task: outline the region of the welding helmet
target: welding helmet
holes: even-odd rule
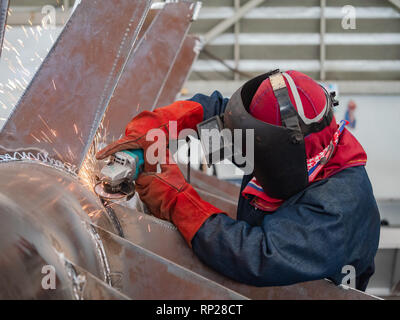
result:
[[[308,184],[308,178],[307,161],[304,137],[322,130],[330,124],[333,118],[333,107],[339,103],[334,99],[335,93],[328,93],[326,89],[316,84],[311,78],[307,77],[317,88],[319,94],[324,100],[324,105],[321,112],[314,118],[307,118],[301,105],[301,101],[295,83],[289,74],[275,70],[259,76],[248,81],[232,95],[227,105],[223,116],[208,120],[198,126],[198,128],[203,146],[207,144],[204,140],[200,130],[204,127],[216,127],[220,129],[227,128],[231,131],[253,129],[254,135],[254,175],[266,194],[271,197],[279,199],[287,199],[305,188]],[[260,85],[269,78],[271,90],[278,105],[277,109],[280,114],[281,125],[270,124],[253,116],[250,111],[250,105]],[[245,146],[246,134],[241,134],[242,141],[232,141],[232,148],[236,145]],[[288,85],[291,90],[291,97],[289,94]],[[296,109],[293,105],[292,99],[296,105]]]

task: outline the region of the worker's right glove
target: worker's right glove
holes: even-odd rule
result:
[[[169,121],[177,121],[177,134],[184,129],[196,129],[196,125],[203,120],[203,108],[201,104],[193,101],[177,101],[170,105],[156,109],[152,112],[148,111],[144,111],[133,118],[126,128],[124,137],[112,143],[97,153],[95,157],[99,160],[103,159],[119,151],[131,149],[142,149],[146,150],[154,141],[146,141],[146,135],[149,130],[156,128],[162,129],[164,131],[168,144],[169,138],[173,139],[177,139],[177,137],[169,137]]]
[[[157,217],[172,222],[178,229],[191,248],[191,242],[194,236],[206,220],[211,216],[223,212],[209,203],[201,199],[198,194],[191,185],[187,183],[184,177],[176,164],[170,158],[167,164],[160,164],[161,168],[161,173],[150,172],[140,174],[135,183],[136,189],[142,201],[145,203],[152,214]],[[169,153],[167,149],[167,158]]]

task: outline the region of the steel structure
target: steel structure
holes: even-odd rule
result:
[[[2,48],[5,30],[8,12],[9,2],[9,0],[1,0],[0,3],[0,58],[1,56]]]
[[[199,6],[187,1],[168,3],[151,11],[146,20],[151,1],[109,0],[97,1],[81,0],[54,46],[0,133],[0,175],[3,181],[0,191],[0,298],[49,299],[314,299],[374,299],[358,291],[336,286],[325,280],[316,281],[283,287],[258,288],[234,282],[208,268],[190,250],[174,226],[147,213],[136,198],[128,202],[104,206],[91,190],[93,173],[96,169],[92,154],[100,142],[108,142],[118,137],[129,118],[141,111],[172,102],[178,93],[198,52],[198,40],[186,33]],[[195,171],[191,180],[203,197],[235,216],[238,188]],[[57,275],[56,290],[44,290],[42,269],[50,265]]]

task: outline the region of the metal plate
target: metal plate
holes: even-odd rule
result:
[[[72,263],[68,263],[69,265],[70,272],[69,272],[72,284],[74,287],[74,291],[75,299],[80,300],[130,300],[130,298],[125,295],[114,288],[108,285],[88,272],[82,268]]]
[[[198,170],[190,170],[190,181],[193,186],[197,188],[216,195],[227,199],[234,202],[237,202],[240,194],[240,187],[230,182],[218,179],[216,176],[210,176]],[[179,167],[183,173],[187,173],[187,165],[180,163],[178,163]]]
[[[246,298],[224,287],[166,259],[139,246],[131,243],[108,232],[96,226],[96,228],[105,245],[105,250],[109,259],[112,278],[113,282],[113,286],[126,295],[133,299],[139,299],[143,300],[147,299],[178,300],[185,299],[208,300],[241,300]]]
[[[99,249],[98,239],[89,227],[90,217],[95,221],[99,215],[105,215],[105,210],[97,197],[85,188],[77,178],[60,170],[44,164],[19,161],[13,161],[8,163],[0,163],[0,174],[2,183],[0,187],[0,211],[1,217],[0,233],[12,232],[14,237],[19,237],[27,239],[39,249],[43,247],[48,247],[64,256],[70,261],[79,265],[100,279],[107,280],[107,262]],[[34,241],[40,232],[47,240],[48,244],[40,244]]]
[[[117,140],[124,132],[126,126],[133,116],[144,110],[152,110],[156,105],[158,98],[162,91],[170,71],[171,70],[191,23],[194,7],[193,3],[187,2],[178,2],[176,3],[167,3],[162,10],[157,10],[156,14],[148,28],[136,46],[135,50],[130,57],[108,107],[99,132],[100,143],[108,144],[113,141]]]
[[[140,0],[136,1],[126,0],[106,1],[81,0],[59,37],[0,133],[0,153],[17,149],[28,150],[33,152],[46,151],[51,157],[76,166],[80,166],[89,148],[113,91],[149,8],[149,1]]]
[[[0,0],[0,58],[1,56],[2,48],[4,37],[5,30],[7,19],[9,3],[9,0]]]
[[[224,212],[228,214],[231,218],[236,219],[237,215],[237,207],[238,199],[237,201],[233,201],[225,197],[218,196],[214,194],[204,190],[203,189],[195,188],[198,193],[202,199],[210,203]]]
[[[250,299],[327,299],[373,299],[375,298],[356,290],[342,288],[335,285],[326,280],[321,280],[280,287],[256,287],[245,285],[229,279],[216,272],[201,262],[187,245],[175,227],[170,223],[140,212],[117,205],[114,205],[113,209],[120,222],[122,228],[126,239],[171,261],[222,285]]]
[[[197,57],[199,53],[200,47],[200,43],[199,38],[193,35],[188,35],[185,39],[181,49],[174,65],[170,73],[160,96],[158,100],[155,105],[158,106],[163,106],[168,105],[175,101],[183,86],[186,81],[189,77],[191,68]]]

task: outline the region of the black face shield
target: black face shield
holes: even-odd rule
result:
[[[305,124],[292,104],[286,86],[283,76],[279,71],[279,69],[257,77],[247,82],[233,94],[227,106],[223,116],[223,127],[231,130],[233,136],[233,130],[243,130],[241,144],[233,140],[233,145],[240,146],[241,150],[245,150],[245,129],[254,129],[254,175],[265,192],[271,197],[279,199],[286,199],[304,189],[308,184],[308,175],[304,137],[309,134],[320,131],[331,123],[333,115],[332,107],[338,103],[333,99],[335,93],[329,94],[325,90],[327,101],[327,106],[321,121]],[[255,118],[248,111],[253,97],[261,83],[269,77],[271,84],[279,104],[282,122],[282,126],[271,125]],[[198,127],[201,136],[202,123]],[[221,127],[221,124],[215,124],[216,127]],[[202,138],[203,147],[205,144]]]

